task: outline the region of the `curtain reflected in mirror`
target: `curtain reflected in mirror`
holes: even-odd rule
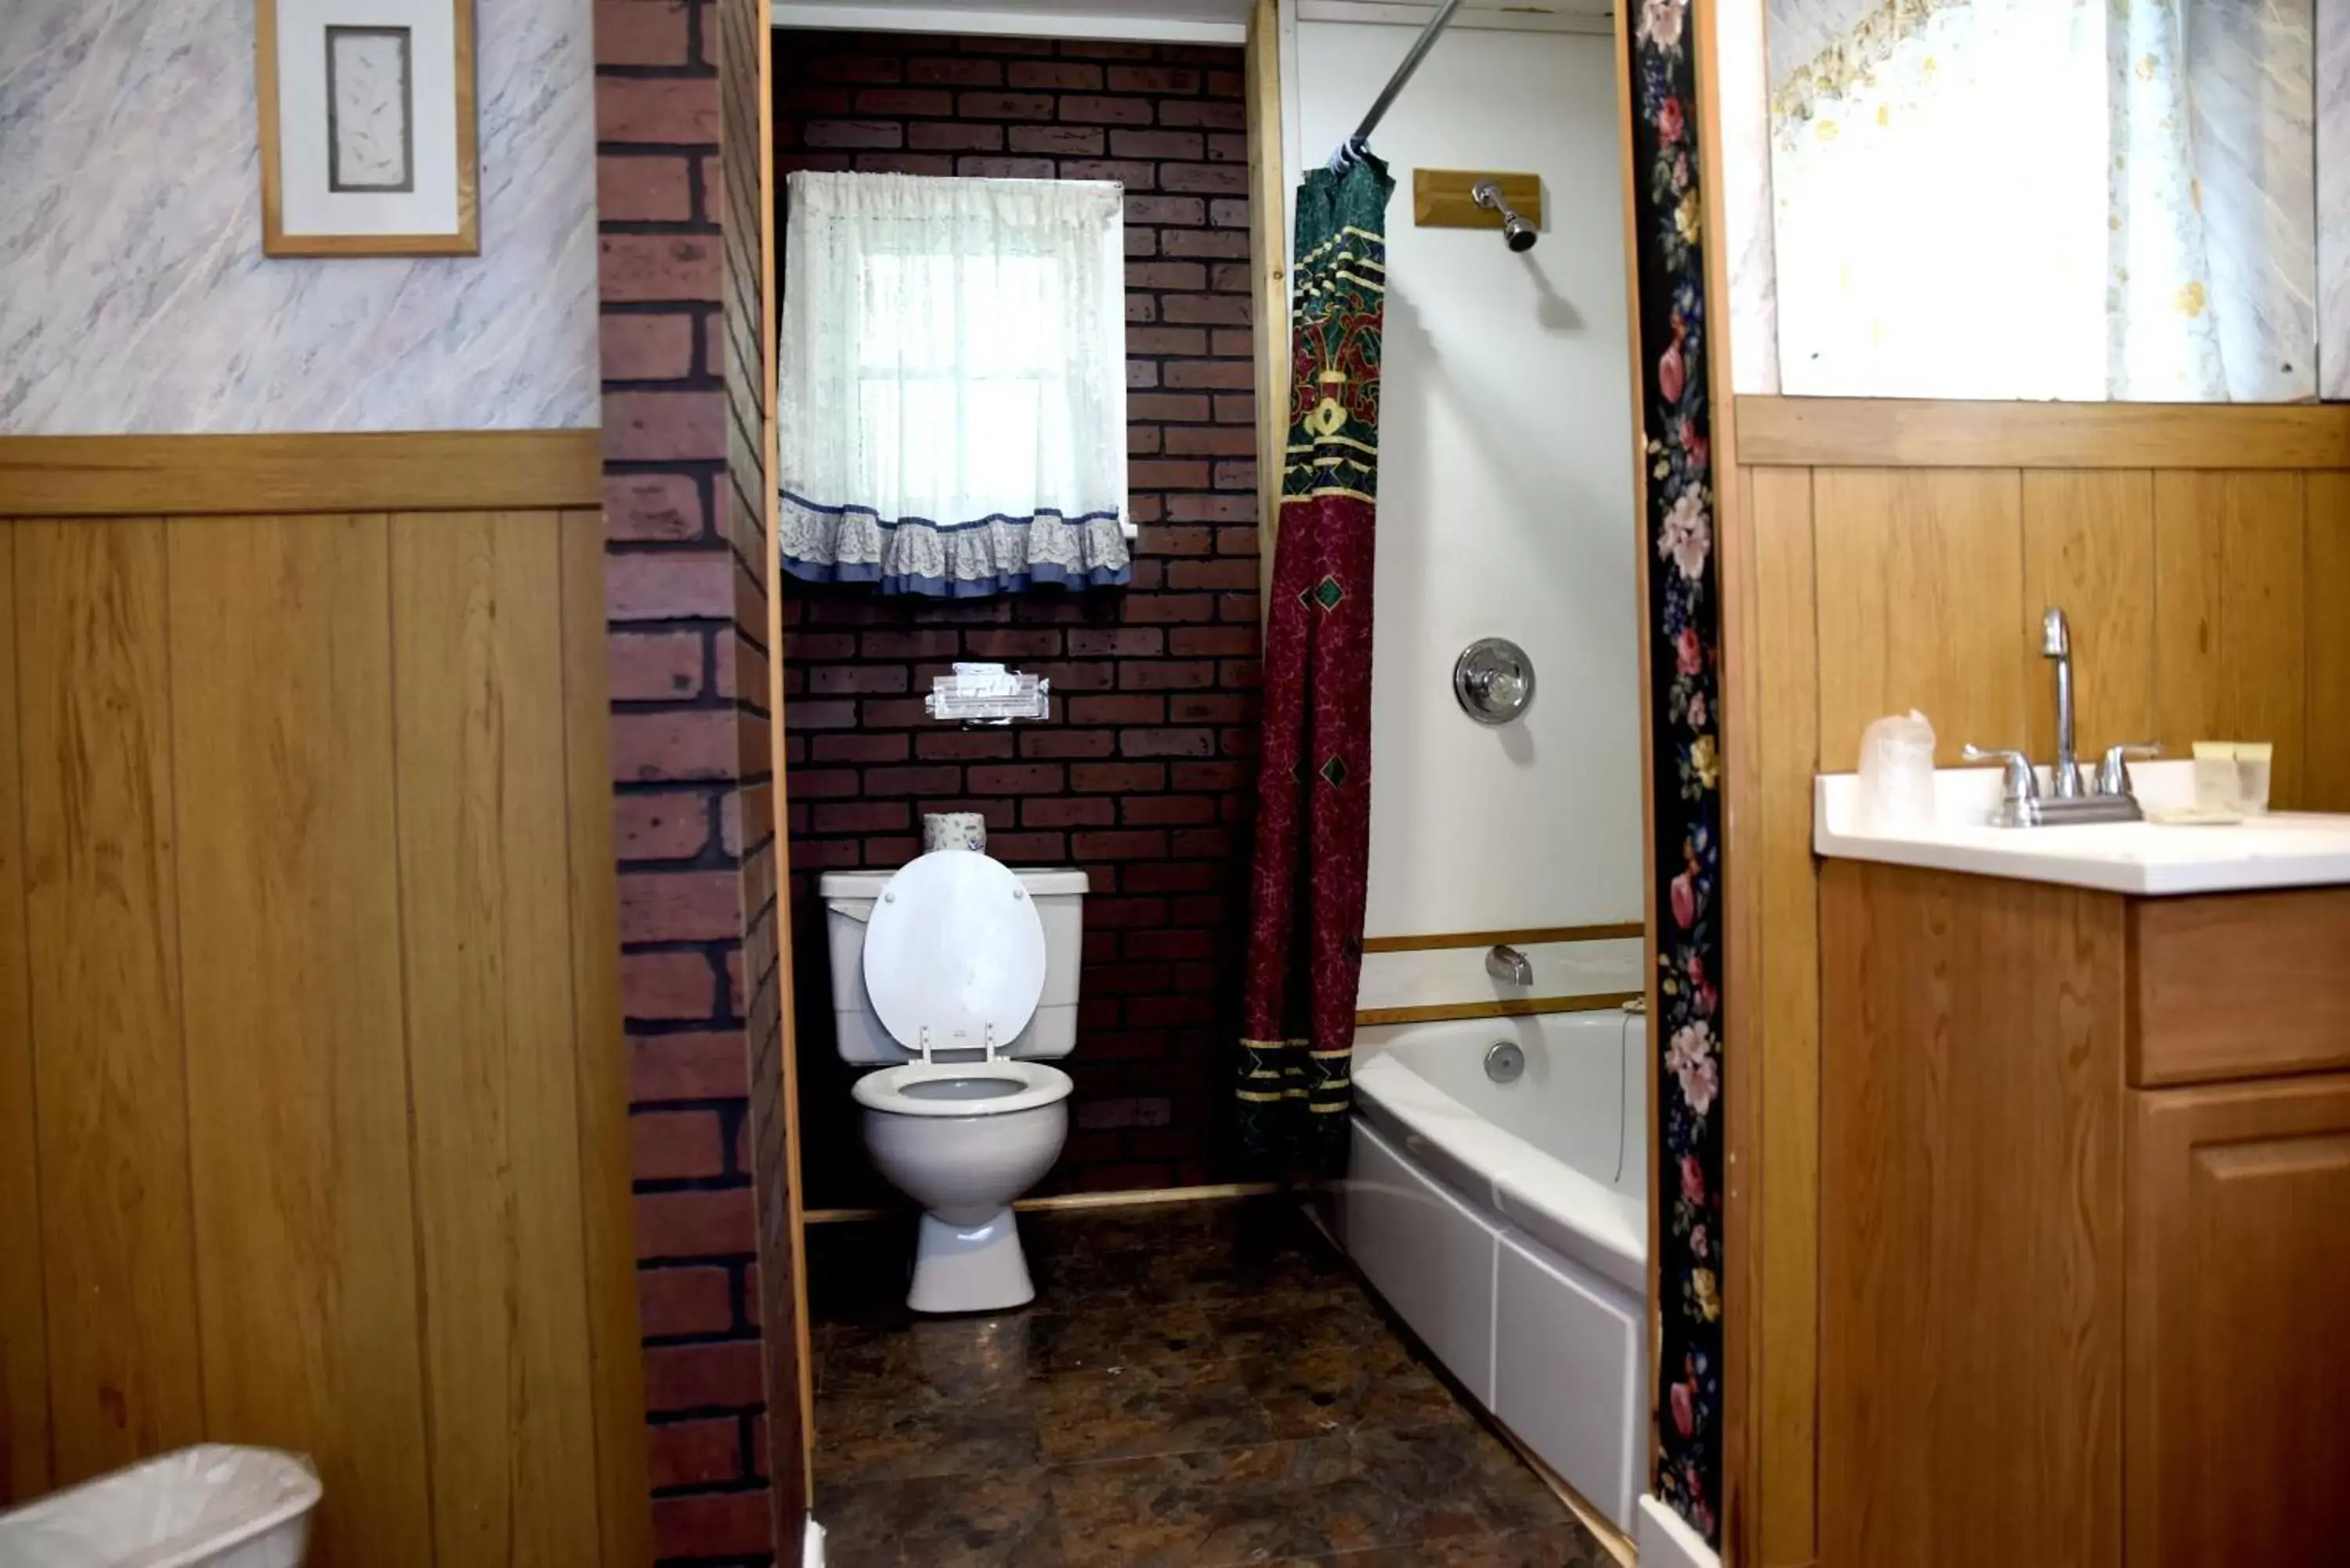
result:
[[[1793,395],[2171,401],[2299,401],[2318,396],[2313,0],[1768,0],[1771,167],[1781,389]]]

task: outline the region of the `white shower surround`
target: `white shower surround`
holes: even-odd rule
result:
[[[1621,155],[1617,140],[1617,71],[1611,38],[1551,31],[1461,26],[1440,38],[1373,138],[1401,186],[1388,208],[1374,622],[1370,854],[1366,929],[1372,936],[1587,926],[1642,918],[1638,593]],[[1295,24],[1293,160],[1316,162],[1348,131],[1415,37],[1416,26],[1305,19]],[[1414,168],[1529,171],[1543,180],[1545,218],[1534,249],[1516,254],[1492,232],[1417,225],[1409,194]],[[1462,714],[1450,685],[1453,660],[1469,643],[1490,635],[1518,642],[1537,666],[1537,694],[1522,720],[1490,729]],[[1481,986],[1411,998],[1435,1003],[1489,994]]]
[[[1646,1476],[1647,1021],[1612,1010],[1363,1030],[1357,1044],[1353,1147],[1348,1174],[1331,1195],[1333,1227],[1355,1263],[1458,1381],[1584,1498],[1628,1535]],[[1489,1045],[1506,1039],[1524,1053],[1524,1074],[1508,1084],[1492,1082],[1481,1064]]]

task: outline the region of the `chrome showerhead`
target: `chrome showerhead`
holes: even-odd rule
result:
[[[1477,205],[1499,213],[1503,220],[1503,231],[1508,248],[1515,254],[1532,249],[1539,237],[1534,226],[1508,205],[1495,182],[1489,180],[1479,182],[1472,186],[1471,194]]]

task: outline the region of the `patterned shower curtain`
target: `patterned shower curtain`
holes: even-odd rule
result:
[[[1313,170],[1297,193],[1289,436],[1264,660],[1263,716],[1239,1099],[1243,1151],[1256,1161],[1335,1172],[1347,1159],[1351,1051],[1365,909],[1368,827],[1372,597],[1378,397],[1385,271],[1384,213],[1393,184],[1385,164],[1365,153],[1342,172]]]

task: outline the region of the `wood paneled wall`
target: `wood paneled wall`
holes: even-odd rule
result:
[[[2158,741],[2178,756],[2197,739],[2260,739],[2275,742],[2277,805],[2350,810],[2350,774],[2340,744],[2342,668],[2350,639],[2336,607],[2350,537],[2350,472],[1851,468],[1752,469],[1757,548],[1775,553],[1787,573],[1788,613],[1811,619],[1818,758],[1825,771],[1852,770],[1867,722],[1914,706],[1934,721],[1941,762],[1957,763],[1962,744],[2023,745],[2043,763],[2054,753],[2054,680],[2038,643],[2043,606],[2064,607],[2073,626],[2080,753],[2086,759],[2117,741]],[[1773,686],[1804,674],[1782,663],[1765,672]]]
[[[336,1568],[641,1561],[645,1501],[613,920],[600,523],[591,431],[567,480],[531,509],[16,518],[0,527],[0,1497],[20,1498],[199,1438],[262,1443],[310,1453],[326,1483],[315,1558]],[[354,501],[352,475],[319,469],[278,504]],[[371,483],[386,503],[403,493],[398,475]]]
[[[2072,622],[2083,757],[2116,742],[2157,740],[2176,755],[2199,737],[2273,741],[2277,805],[2350,811],[2350,622],[2338,602],[2350,587],[2350,408],[2002,405],[1740,398],[1736,409],[1739,508],[1727,515],[1725,550],[1743,561],[1729,657],[1748,670],[1747,771],[1733,774],[1732,859],[1753,867],[1750,939],[1758,949],[1752,1032],[1756,1132],[1752,1303],[1740,1309],[1754,1342],[1752,1561],[1770,1568],[1824,1562],[1815,1522],[1817,1443],[1819,1017],[1817,864],[1810,852],[1814,774],[1854,769],[1866,722],[1916,706],[1934,722],[1940,763],[1957,764],[1961,745],[2024,746],[2043,763],[2054,754],[2053,676],[2038,650],[2043,607],[2063,605]]]

